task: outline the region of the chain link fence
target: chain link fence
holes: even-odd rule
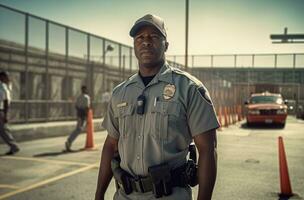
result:
[[[88,85],[95,117],[103,116],[104,108],[102,104],[102,94],[106,91],[111,89],[137,71],[137,61],[132,47],[92,34],[36,16],[13,9],[0,4],[0,70],[7,70],[10,74],[12,85],[12,104],[10,114],[11,121],[15,123],[41,121],[69,120],[75,118],[74,100],[80,93],[80,85]],[[303,87],[304,81],[304,54],[247,54],[245,55],[192,55],[188,57],[189,65],[188,71],[199,78],[208,88],[217,109],[222,106],[242,105],[250,93],[265,90],[282,93],[285,98],[295,100],[297,104],[303,103],[304,95]],[[172,66],[184,69],[184,56],[167,56],[168,61]]]

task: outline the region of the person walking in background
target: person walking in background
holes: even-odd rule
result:
[[[11,86],[9,78],[8,73],[4,71],[1,71],[0,74],[0,135],[6,144],[9,145],[10,149],[6,154],[7,155],[12,155],[16,153],[20,150],[15,140],[12,135],[10,130],[7,125],[8,121],[8,113],[11,100]]]
[[[73,142],[82,131],[85,126],[85,122],[87,118],[88,111],[90,107],[90,98],[87,91],[87,87],[83,85],[81,88],[81,93],[76,100],[75,106],[77,115],[77,124],[75,130],[70,134],[65,143],[66,151],[71,151],[71,146]]]
[[[108,104],[110,100],[111,96],[111,95],[108,89],[102,94],[101,101],[102,105],[102,109],[103,115],[106,113]]]

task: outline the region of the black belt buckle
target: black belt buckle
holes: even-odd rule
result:
[[[134,180],[134,184],[137,191],[138,192],[145,193],[145,192],[142,181],[140,177],[141,176],[137,176],[132,180]]]
[[[170,168],[168,164],[164,163],[165,164],[155,165],[157,166],[152,166],[148,168],[149,174],[152,180],[153,192],[155,198],[159,198],[163,196],[167,196],[172,194],[172,190],[171,175]]]

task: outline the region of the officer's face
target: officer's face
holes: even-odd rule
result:
[[[165,52],[167,49],[168,44],[166,40],[162,34],[155,28],[152,26],[143,26],[138,32],[134,38],[134,44],[135,54],[138,60],[140,68],[141,67],[148,67],[146,68],[154,67],[158,67],[160,63],[163,63],[165,58]]]

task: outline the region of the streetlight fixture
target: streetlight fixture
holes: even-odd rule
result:
[[[109,46],[108,44],[105,52],[106,53],[108,51],[113,51],[114,49],[114,47],[113,46],[109,44]]]
[[[284,29],[284,34],[271,34],[270,36],[271,40],[273,40],[272,44],[273,43],[304,43],[304,34],[287,34],[288,29],[286,26]]]
[[[99,56],[95,56],[97,55],[93,56],[95,55],[84,54],[84,59],[89,59],[89,55],[91,58],[95,58],[94,57],[98,59],[99,59],[100,62],[102,58],[104,62],[105,61],[105,57],[106,53],[114,50],[114,47],[113,46],[109,44],[109,46],[108,44],[104,52],[101,57]]]
[[[114,50],[114,47],[110,44],[108,45],[107,46],[104,52],[102,57],[103,59],[103,64],[105,64],[105,59],[107,51],[108,52],[110,52]]]

